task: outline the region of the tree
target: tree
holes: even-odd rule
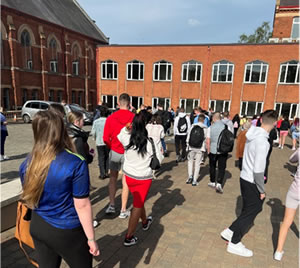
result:
[[[244,34],[240,35],[238,43],[268,43],[269,38],[272,36],[272,32],[269,30],[271,29],[269,23],[270,22],[263,22],[261,26],[257,28],[253,34],[246,36],[248,35]]]

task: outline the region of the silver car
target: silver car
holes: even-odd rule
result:
[[[24,123],[28,123],[32,121],[33,118],[36,113],[42,110],[48,110],[49,107],[52,102],[48,101],[31,100],[29,101],[28,101],[23,105],[21,115],[23,119]]]

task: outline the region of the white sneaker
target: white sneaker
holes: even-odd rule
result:
[[[294,146],[292,149],[293,151],[297,149],[295,148]]]
[[[222,195],[223,191],[222,186],[220,183],[217,183],[216,187],[216,191],[217,193],[221,193]]]
[[[4,161],[5,160],[3,155],[0,155],[0,161]]]
[[[238,244],[234,244],[230,242],[229,241],[227,248],[227,252],[229,252],[229,253],[245,257],[251,257],[253,256],[253,252],[245,247],[241,242],[237,243]]]
[[[220,234],[223,239],[229,242],[231,242],[232,237],[233,235],[233,231],[232,231],[228,228],[227,228],[220,233],[222,234]]]
[[[94,220],[93,221],[93,227],[95,228],[99,225],[98,221]]]
[[[110,204],[109,205],[106,210],[105,213],[108,214],[114,214],[115,212],[115,207]]]
[[[283,149],[283,145],[282,145],[280,149]]]
[[[119,217],[119,218],[124,219],[125,219],[130,216],[130,211],[128,210],[124,211],[121,211]]]
[[[4,160],[9,160],[10,158],[8,156],[4,155],[3,158],[4,156]]]
[[[276,251],[274,255],[274,259],[278,261],[281,261],[282,257],[283,257],[284,251],[280,252]]]
[[[211,182],[209,182],[208,185],[210,187],[215,188],[216,184],[217,183]]]

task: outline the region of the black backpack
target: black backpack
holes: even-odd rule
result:
[[[192,127],[189,139],[189,146],[200,149],[201,148],[205,138],[204,136],[204,132],[203,128],[198,125]]]
[[[181,133],[186,133],[188,129],[188,124],[185,116],[180,118],[179,118],[177,127],[180,134]]]
[[[220,134],[218,139],[217,148],[217,152],[222,153],[227,153],[232,152],[234,144],[234,135],[229,129],[228,131],[228,127],[225,123],[225,127]]]

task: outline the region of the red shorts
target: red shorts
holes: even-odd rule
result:
[[[140,180],[134,179],[125,175],[126,182],[131,193],[132,193],[133,197],[133,207],[140,208],[142,208],[143,207],[152,182],[152,179]]]

